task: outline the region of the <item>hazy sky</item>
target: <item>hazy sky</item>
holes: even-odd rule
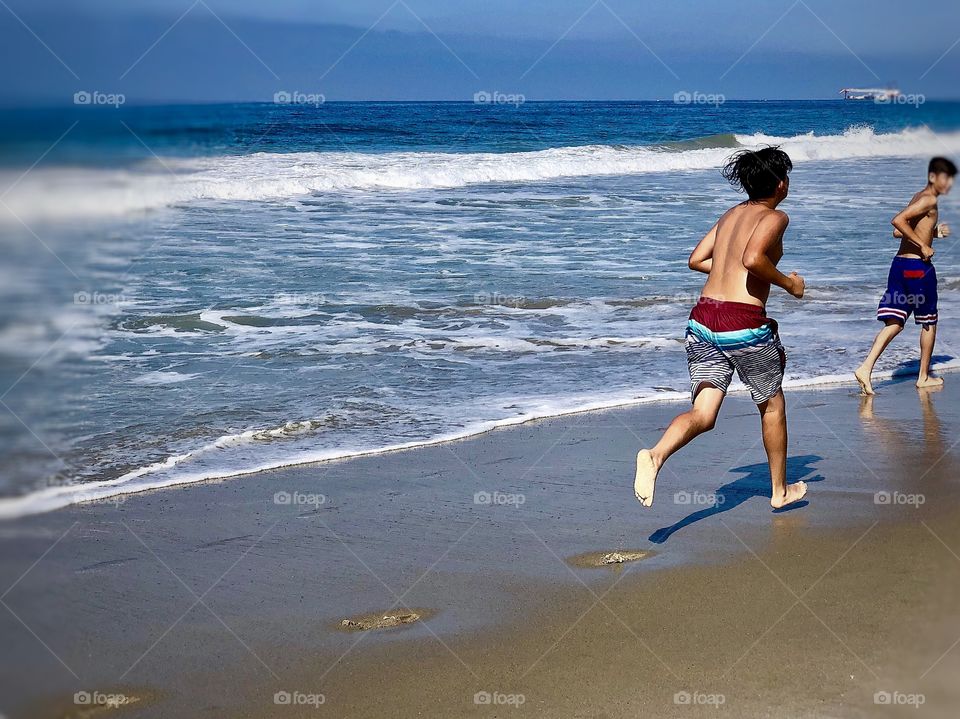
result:
[[[131,101],[199,101],[268,100],[279,90],[322,93],[329,99],[469,99],[479,90],[523,93],[530,99],[667,99],[680,90],[720,93],[732,98],[835,97],[840,86],[897,83],[903,90],[938,97],[960,97],[960,2],[913,5],[893,0],[866,3],[843,0],[746,1],[508,0],[354,0],[339,3],[328,0],[92,0],[4,0],[9,9],[0,7],[0,53],[4,101],[60,102],[78,90],[124,93]]]

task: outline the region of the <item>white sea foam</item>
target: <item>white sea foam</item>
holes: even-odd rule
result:
[[[9,221],[38,219],[55,220],[125,214],[202,201],[287,201],[315,193],[338,192],[402,191],[460,187],[488,183],[540,182],[564,178],[705,170],[719,167],[736,146],[753,147],[780,143],[795,163],[856,158],[906,157],[960,152],[960,132],[938,134],[926,128],[879,134],[869,127],[853,127],[838,135],[779,137],[762,134],[736,135],[731,147],[682,149],[661,147],[593,145],[514,153],[475,153],[393,152],[376,154],[343,152],[257,153],[249,155],[183,159],[171,158],[147,161],[133,169],[50,168],[34,170],[22,178],[14,171],[0,175],[0,189],[12,186],[0,218]]]
[[[179,373],[175,371],[152,371],[144,374],[132,380],[136,384],[155,386],[159,386],[172,384],[176,384],[189,381],[199,376],[198,374],[184,373]]]

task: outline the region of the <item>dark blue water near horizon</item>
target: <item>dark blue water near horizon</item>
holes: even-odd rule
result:
[[[372,153],[398,151],[450,152],[519,152],[587,145],[656,145],[726,134],[770,134],[787,137],[812,132],[825,135],[838,134],[851,126],[869,126],[879,133],[926,126],[939,132],[960,128],[960,102],[930,101],[918,106],[837,100],[804,101],[728,101],[717,106],[677,104],[671,101],[605,102],[528,102],[518,105],[490,105],[465,102],[408,103],[396,102],[326,102],[317,106],[256,103],[205,105],[152,105],[109,107],[67,107],[0,110],[0,164],[29,164],[73,123],[78,123],[46,156],[48,162],[105,165],[138,162],[153,155],[184,157],[257,153],[344,151]]]

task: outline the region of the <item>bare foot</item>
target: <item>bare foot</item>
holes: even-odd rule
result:
[[[862,365],[855,371],[854,375],[860,386],[861,394],[869,396],[875,394],[871,380],[871,373],[866,371]]]
[[[637,454],[637,465],[634,489],[636,498],[645,506],[648,507],[652,505],[656,480],[659,469],[659,465],[655,460],[650,450],[644,449]]]
[[[924,388],[939,387],[944,384],[943,378],[926,376],[928,377],[918,379],[916,386],[918,388]]]
[[[787,484],[783,495],[779,495],[771,498],[771,506],[775,509],[779,509],[802,499],[805,495],[807,491],[807,484],[801,480],[795,483]]]

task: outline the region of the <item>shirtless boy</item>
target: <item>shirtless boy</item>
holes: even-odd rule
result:
[[[864,395],[875,395],[871,379],[873,369],[882,352],[903,329],[907,319],[912,312],[916,324],[920,325],[920,364],[917,388],[935,387],[943,384],[943,379],[930,377],[930,364],[935,343],[938,319],[937,306],[937,282],[935,269],[931,261],[935,252],[932,246],[933,239],[948,237],[951,232],[946,224],[938,224],[938,198],[949,192],[953,185],[957,170],[954,163],[944,157],[934,157],[928,165],[928,183],[892,221],[895,236],[902,240],[889,272],[887,289],[879,304],[876,318],[885,324],[878,334],[867,357],[854,374]]]
[[[765,306],[772,284],[801,299],[806,285],[796,271],[787,276],[776,268],[783,254],[783,236],[789,222],[787,214],[775,208],[787,197],[792,163],[787,154],[775,146],[753,151],[744,150],[731,157],[722,171],[725,178],[748,195],[748,199],[727,211],[693,250],[688,263],[691,269],[709,275],[688,321],[685,344],[691,381],[692,409],[676,417],[653,448],[639,451],[634,489],[637,498],[645,507],[652,504],[657,475],[666,459],[697,436],[713,428],[735,370],[748,389],[761,415],[762,436],[769,464],[772,488],[771,504],[776,510],[801,499],[807,491],[805,482],[786,483],[787,428],[784,397],[781,388],[786,360],[775,321],[766,316]]]

